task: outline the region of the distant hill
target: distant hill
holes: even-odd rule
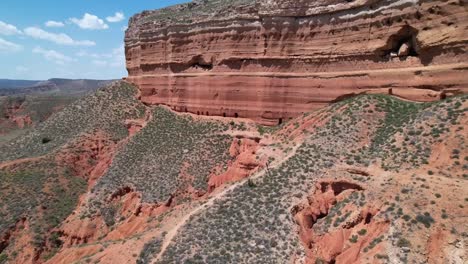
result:
[[[101,87],[107,86],[114,80],[90,80],[82,79],[78,80],[62,79],[51,79],[44,81],[12,80],[1,79],[0,82],[0,144],[5,140],[15,137],[26,130],[48,119],[54,113],[59,111],[66,106],[86,95],[94,92]]]
[[[33,80],[20,80],[4,79],[0,79],[0,89],[10,89],[26,87],[31,86],[41,81]]]
[[[100,87],[104,86],[110,83],[115,80],[101,80],[79,79],[74,80],[72,79],[60,79],[56,78],[43,81],[25,80],[18,80],[0,79],[0,96],[23,94],[38,93],[53,93],[76,94],[80,94],[84,92],[93,91]]]

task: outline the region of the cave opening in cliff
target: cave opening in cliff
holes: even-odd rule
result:
[[[140,66],[142,71],[145,72],[151,72],[155,71],[158,66],[154,64],[143,64]]]
[[[198,69],[203,69],[201,70],[209,71],[213,69],[213,65],[211,64],[203,64],[198,62],[196,63],[191,64],[191,67]]]
[[[405,25],[399,30],[394,34],[389,37],[384,47],[379,50],[381,56],[390,59],[394,57],[398,57],[403,60],[409,57],[419,57],[418,44],[416,38],[419,31],[409,25]]]
[[[236,114],[235,112],[234,117],[237,118],[239,117],[237,112]]]
[[[190,62],[190,66],[191,68],[200,69],[207,71],[211,71],[213,68],[213,63],[210,61],[205,60],[202,56],[194,56]]]
[[[283,119],[281,118],[279,118],[278,123],[278,125],[281,125],[283,123]]]

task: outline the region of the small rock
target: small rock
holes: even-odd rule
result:
[[[410,52],[410,47],[408,43],[403,43],[405,44],[402,44],[398,52],[398,56],[401,57],[408,56]]]
[[[410,251],[410,248],[406,247],[402,247],[402,249],[401,247],[402,251],[406,253]]]

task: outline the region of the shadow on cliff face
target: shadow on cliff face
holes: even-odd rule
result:
[[[443,46],[436,46],[425,49],[419,54],[419,56],[421,63],[425,66],[427,66],[432,63],[433,59],[436,57],[445,53],[453,53],[454,56],[462,55],[466,53],[465,49],[462,47],[448,47],[441,45]]]
[[[188,63],[180,64],[171,64],[170,67],[171,72],[175,73],[179,73],[184,72],[188,70],[197,70],[210,71],[212,70],[214,66],[211,60],[212,59],[208,60],[201,55],[197,55],[192,58]]]
[[[406,25],[388,38],[384,46],[376,50],[377,56],[374,61],[378,62],[387,61],[396,58],[402,61],[406,60],[409,57],[417,57],[423,65],[427,66],[427,65],[431,64],[434,58],[442,54],[450,51],[456,55],[463,54],[465,51],[461,48],[449,48],[441,46],[426,47],[422,47],[417,38],[419,31],[410,25]]]

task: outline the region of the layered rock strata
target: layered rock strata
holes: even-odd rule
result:
[[[374,92],[392,94],[409,100],[430,101],[455,93],[468,92],[468,53],[468,2],[464,0],[318,0],[278,0],[236,1],[204,0],[153,11],[146,11],[131,18],[125,38],[126,63],[129,75],[128,80],[140,88],[142,102],[149,104],[165,104],[178,111],[199,114],[251,118],[264,124],[276,124],[305,112],[316,109],[335,101],[357,94]]]

